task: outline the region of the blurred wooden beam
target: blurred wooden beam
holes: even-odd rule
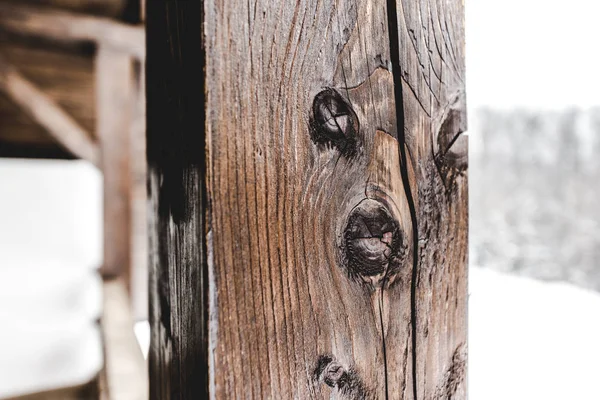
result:
[[[94,130],[96,123],[94,91],[94,63],[92,57],[75,52],[37,46],[29,46],[15,41],[0,40],[0,48],[6,63],[13,65],[20,73],[70,116],[89,134],[92,142],[96,141]],[[27,153],[61,157],[72,158],[65,149],[58,145],[50,134],[4,94],[0,94],[0,130],[1,152],[4,157],[9,152],[4,150],[8,144],[14,150],[22,149]]]
[[[87,160],[95,165],[99,165],[99,154],[98,147],[92,141],[89,134],[58,105],[42,91],[20,74],[16,67],[8,63],[0,54],[0,89],[16,104],[42,126],[64,147],[77,157]]]
[[[130,153],[131,145],[131,126],[134,103],[133,84],[133,60],[126,54],[115,51],[111,48],[99,46],[96,56],[96,88],[97,126],[96,130],[101,150],[101,165],[104,181],[104,263],[101,271],[104,277],[123,276],[129,290],[131,274],[132,212],[131,157]]]
[[[8,2],[24,4],[25,3],[35,6],[49,6],[55,8],[63,9],[71,11],[94,15],[99,15],[117,18],[121,16],[125,7],[127,0],[1,0],[4,2]]]
[[[146,86],[145,63],[136,62],[135,106],[132,123],[131,132],[132,182],[132,266],[131,295],[134,317],[139,320],[148,320],[148,237],[146,167]],[[144,14],[145,4],[143,0],[139,3],[139,20],[144,22]]]
[[[104,282],[104,299],[103,316],[101,321],[105,348],[105,372],[106,386],[103,391],[104,397],[111,400],[148,400],[148,375],[146,363],[134,332],[134,321],[132,315],[126,287],[122,280],[109,280]]]
[[[147,319],[148,297],[148,252],[147,211],[146,206],[147,200],[146,169],[146,107],[145,84],[145,69],[143,64],[138,64],[136,73],[135,97],[130,140],[131,169],[132,233],[132,258],[131,287],[134,316],[139,319]]]
[[[143,27],[124,24],[107,18],[90,16],[64,11],[59,11],[48,8],[26,6],[0,2],[0,29],[13,33],[49,38],[61,41],[91,41],[103,46],[128,54],[141,60],[145,59],[145,35]]]

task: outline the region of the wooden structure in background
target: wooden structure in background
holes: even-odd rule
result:
[[[106,354],[106,368],[99,379],[84,386],[31,395],[25,398],[77,398],[140,399],[147,398],[147,378],[145,363],[133,333],[132,300],[125,294],[134,287],[145,299],[133,299],[135,320],[146,315],[145,239],[145,98],[144,89],[145,33],[142,26],[124,23],[123,18],[135,23],[141,22],[140,4],[133,0],[0,0],[0,157],[80,158],[88,161],[100,168],[104,178],[104,263],[101,272],[105,280],[105,303],[102,324]],[[137,18],[124,18],[132,4],[136,6]]]
[[[143,113],[139,109],[142,86],[137,83],[143,77],[141,66],[145,58],[145,33],[141,26],[128,25],[108,17],[118,15],[126,5],[124,0],[101,2],[95,0],[79,1],[55,0],[35,1],[26,3],[5,0],[0,2],[0,89],[4,95],[0,100],[0,156],[79,158],[87,160],[101,168],[104,176],[105,198],[105,263],[102,269],[103,275],[113,277],[122,276],[130,282],[133,259],[140,262],[132,243],[139,243],[140,222],[133,222],[134,193],[145,190],[145,183],[138,177],[145,172],[139,161],[135,163],[131,159],[143,159],[143,128]],[[96,15],[77,13],[53,7],[34,6],[41,3],[78,11],[97,11]]]
[[[211,2],[162,0],[147,3],[148,169],[151,205],[150,322],[152,331],[150,357],[150,398],[257,398],[424,399],[466,398],[467,217],[467,151],[465,107],[463,6],[461,1],[307,1]]]

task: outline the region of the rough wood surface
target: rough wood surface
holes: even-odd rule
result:
[[[467,151],[467,136],[460,134],[466,130],[466,116],[464,70],[464,14],[462,1],[398,0],[396,5],[398,29],[398,63],[393,65],[396,88],[402,88],[404,129],[409,169],[416,214],[418,255],[413,277],[413,332],[415,397],[421,399],[466,398],[467,282],[468,232]]]
[[[108,18],[98,17],[47,8],[17,5],[0,1],[0,30],[27,36],[37,36],[60,41],[90,41],[130,55],[141,60],[145,59],[145,37],[143,27],[124,24]]]
[[[122,276],[129,286],[132,256],[131,250],[132,234],[132,209],[131,160],[130,151],[132,114],[134,110],[133,73],[133,62],[127,55],[106,47],[99,47],[96,56],[96,86],[97,132],[101,154],[100,165],[103,173],[104,191],[104,260],[101,270],[103,276]]]
[[[152,215],[165,222],[167,235],[158,233],[150,247],[159,251],[161,263],[154,264],[151,354],[157,354],[151,374],[173,393],[189,389],[187,384],[166,373],[185,353],[164,352],[165,346],[183,339],[182,346],[201,332],[209,359],[209,391],[213,398],[248,398],[431,399],[466,398],[466,317],[467,227],[466,138],[459,134],[465,129],[462,3],[458,1],[322,1],[231,3],[216,1],[205,2],[204,46],[185,35],[202,13],[184,17],[180,2],[149,6],[148,17],[173,11],[165,32],[148,23],[149,52],[162,48],[187,79],[198,79],[202,65],[190,65],[190,53],[206,54],[206,144],[195,142],[196,158],[207,149],[207,202],[198,202],[199,169],[163,156],[161,169],[173,174],[151,174],[151,191],[157,205]],[[148,90],[149,106],[161,96],[180,100],[169,103],[187,122],[202,115],[201,94],[192,94],[189,88],[172,85],[170,93]],[[191,272],[199,273],[206,264],[209,269],[209,327],[195,325],[187,332],[183,324],[206,322],[206,294],[203,281],[190,282]],[[158,70],[159,60],[148,59],[148,83],[172,80],[174,70]],[[181,215],[201,221],[207,216],[207,233],[198,228],[184,236],[172,236],[190,225]],[[205,376],[205,360],[176,370],[182,376]],[[162,135],[165,155],[190,143]],[[149,108],[149,131],[174,129],[150,117],[154,108]],[[196,267],[178,264],[192,250]],[[202,124],[194,119],[197,139],[202,140]],[[162,206],[169,199],[188,211]],[[176,247],[162,244],[166,239],[181,238]],[[148,151],[150,167],[158,150]],[[184,331],[168,331],[172,325]],[[179,43],[188,43],[184,53]]]
[[[202,19],[201,2],[185,0],[147,1],[146,18],[148,40],[147,79],[147,148],[149,196],[150,276],[149,290],[150,296],[149,318],[151,333],[149,358],[151,399],[206,399],[208,392],[208,318],[206,250],[206,219],[205,208],[207,204],[205,183],[204,90],[201,23]]]
[[[4,92],[9,99],[41,126],[62,146],[76,156],[97,165],[99,161],[99,154],[98,149],[88,133],[51,98],[35,85],[24,77],[15,66],[11,64],[0,53],[0,90]]]

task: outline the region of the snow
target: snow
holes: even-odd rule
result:
[[[600,400],[600,387],[597,383],[600,359],[600,294],[575,287],[569,284],[536,281],[528,278],[504,274],[487,269],[471,268],[469,279],[469,400],[526,400],[541,399],[548,400],[561,399]]]
[[[597,92],[600,87],[600,58],[594,38],[600,37],[600,26],[597,22],[597,17],[600,12],[600,3],[589,0],[466,0],[465,8],[466,44],[466,66],[467,100],[470,106],[487,106],[510,109],[517,107],[540,109],[562,109],[574,106],[587,107],[600,105]]]
[[[102,366],[102,348],[100,330],[96,321],[101,314],[102,294],[102,282],[96,271],[102,259],[102,176],[96,168],[82,161],[55,161],[0,159],[0,319],[3,323],[0,332],[0,398],[82,384],[93,378]]]

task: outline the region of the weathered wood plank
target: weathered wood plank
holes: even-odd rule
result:
[[[416,225],[417,255],[413,278],[412,298],[413,350],[415,397],[421,399],[466,398],[467,276],[468,237],[467,148],[467,137],[460,134],[466,130],[464,68],[464,17],[463,2],[459,0],[444,1],[436,0],[397,0],[391,8],[397,27],[397,55],[393,57],[394,74],[398,97],[402,98],[403,121],[410,186],[415,205],[414,214]]]
[[[199,0],[147,1],[146,15],[148,44],[147,75],[147,156],[148,163],[150,260],[150,299],[149,318],[151,330],[151,347],[149,358],[151,399],[203,399],[208,397],[208,289],[206,235],[206,210],[204,109],[205,105],[203,69],[202,32],[202,4]]]
[[[198,165],[179,160],[192,160],[189,136],[167,138],[165,131],[180,131],[148,115],[149,138],[178,155],[179,159],[158,158],[159,147],[148,149],[149,165],[160,164],[150,180],[158,228],[150,247],[155,251],[152,302],[154,371],[161,393],[178,394],[189,388],[174,374],[205,377],[205,360],[178,370],[185,353],[175,353],[168,347],[182,338],[195,337],[189,348],[209,357],[210,374],[206,389],[215,398],[368,398],[429,399],[465,397],[466,293],[466,146],[459,134],[464,128],[464,104],[462,40],[462,4],[424,0],[418,3],[386,1],[298,1],[294,5],[270,0],[233,4],[215,0],[205,3],[204,44],[184,35],[193,19],[183,19],[181,2],[154,3],[155,18],[161,15],[161,27],[148,25],[149,53],[162,48],[163,62],[148,60],[148,104],[169,98],[167,114],[179,113],[178,125],[195,130],[196,158],[206,153],[206,183]],[[174,78],[176,71],[192,82],[205,78],[206,104],[196,104],[204,95],[171,83],[168,92],[157,88]],[[207,317],[207,307],[210,311],[209,325],[173,333],[191,318]],[[201,271],[202,282],[210,276],[208,299],[205,286],[190,286],[190,273]],[[190,63],[191,55],[206,52],[206,68]],[[194,268],[179,260],[195,248]],[[180,16],[165,27],[165,9]],[[199,186],[207,185],[207,202],[198,198]],[[197,218],[205,229],[195,227],[181,215]]]
[[[342,2],[301,2],[294,8],[259,1],[254,8],[228,7],[218,2],[207,16],[208,60],[207,68],[210,190],[215,274],[219,321],[214,375],[216,397],[238,397],[251,390],[254,398],[273,397],[412,398],[411,285],[413,261],[411,216],[402,179],[385,2]],[[239,24],[249,14],[251,19],[242,31]]]

